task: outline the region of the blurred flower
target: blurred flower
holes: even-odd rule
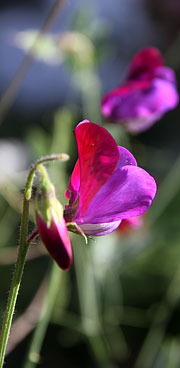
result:
[[[143,216],[136,216],[138,217],[134,217],[127,219],[122,220],[118,228],[116,229],[121,233],[128,233],[133,230],[138,230],[143,224]]]
[[[75,31],[67,32],[62,33],[61,37],[59,40],[59,46],[61,50],[67,58],[68,58],[78,67],[89,67],[93,65],[94,61],[94,51],[95,53],[94,47],[90,39],[82,33]]]
[[[148,47],[137,53],[131,62],[126,80],[123,85],[116,88],[108,93],[103,97],[101,107],[103,115],[113,121],[124,125],[125,129],[131,132],[140,132],[147,129],[158,120],[169,110],[175,108],[179,101],[176,85],[176,80],[174,72],[171,68],[164,66],[164,61],[158,49],[152,47]]]
[[[29,30],[20,32],[17,32],[15,36],[14,41],[15,46],[27,52],[32,52],[33,57],[50,65],[55,66],[59,64],[68,60],[74,64],[78,67],[89,67],[93,65],[94,61],[94,54],[95,50],[93,45],[89,38],[80,32],[73,31],[57,33],[52,35],[48,33],[43,34],[39,34],[38,30],[33,30]]]
[[[144,170],[138,167],[135,159],[129,151],[122,147],[118,146],[112,136],[103,128],[85,119],[83,122],[79,123],[75,130],[75,135],[77,142],[79,157],[77,161],[65,194],[69,201],[69,205],[65,207],[64,217],[67,223],[75,222],[85,234],[98,236],[110,233],[120,225],[121,220],[126,219],[140,215],[146,211],[151,204],[156,192],[156,184],[153,178]]]
[[[63,215],[63,208],[62,206],[56,197],[55,189],[53,185],[50,181],[47,173],[44,167],[40,166],[39,170],[41,174],[41,181],[40,186],[38,192],[36,196],[36,221],[39,234],[42,240],[48,251],[52,257],[63,270],[69,269],[72,263],[73,256],[71,244],[66,225]]]
[[[43,34],[39,34],[39,31],[30,29],[26,31],[17,32],[15,36],[14,41],[15,46],[27,52],[31,52],[33,56],[33,57],[50,65],[54,66],[59,65],[62,61],[63,63],[63,56],[61,51],[57,45],[56,37],[53,35],[47,33]]]

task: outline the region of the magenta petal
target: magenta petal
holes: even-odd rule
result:
[[[160,75],[163,74],[163,70],[158,69],[159,77],[154,78],[145,86],[139,82],[131,82],[130,88],[125,95],[123,90],[121,94],[121,88],[118,89],[116,94],[110,94],[106,95],[102,102],[102,111],[104,115],[111,118],[116,121],[121,123],[130,131],[142,131],[146,129],[156,121],[160,119],[163,114],[167,111],[174,108],[177,104],[179,99],[175,84],[168,80],[161,79]],[[171,71],[171,78],[175,74]],[[170,73],[168,73],[168,78],[170,78]],[[164,70],[164,75],[167,74]],[[167,71],[167,68],[163,68]]]
[[[100,126],[85,120],[77,126],[75,130],[75,134],[77,142],[79,157],[80,165],[81,181],[79,195],[80,200],[79,203],[79,216],[81,217],[87,209],[91,201],[96,194],[102,186],[109,178],[113,173],[116,167],[117,163],[119,159],[119,151],[116,143],[112,136],[103,128]]]
[[[175,72],[170,68],[166,66],[162,67],[158,67],[154,70],[153,71],[153,78],[156,79],[156,78],[159,79],[164,80],[164,81],[172,83],[172,85],[176,86],[177,84]]]
[[[93,199],[88,209],[84,214],[83,223],[90,223],[99,224],[113,222],[128,218],[134,217],[142,214],[149,208],[156,192],[156,184],[154,179],[144,170],[136,166],[124,166],[124,167],[117,169],[110,179],[105,184]]]
[[[65,193],[66,199],[67,197],[70,201],[70,205],[71,204],[76,201],[77,198],[80,185],[80,167],[79,158],[76,163],[73,171],[71,177],[70,181],[68,185],[68,187]]]
[[[150,112],[158,112],[163,113],[173,108],[177,105],[179,98],[177,91],[175,87],[175,80],[173,84],[171,81],[165,79],[161,79],[161,77],[157,78],[159,77],[153,79],[151,86],[152,89],[152,93],[150,93],[150,90],[146,99],[144,97],[144,105],[146,105]],[[171,69],[171,73],[167,73],[169,78],[170,76],[175,78],[174,73]],[[163,74],[163,70],[162,73],[159,69],[159,75]],[[168,68],[163,68],[160,69],[165,69],[167,72]],[[167,75],[164,70],[164,75],[166,74]]]
[[[57,220],[55,213],[53,213],[53,219],[49,228],[48,228],[46,224],[39,214],[36,215],[37,225],[39,234],[42,240],[48,251],[52,257],[63,270],[66,270],[70,268],[72,264],[73,257],[71,244],[66,225],[63,216],[61,221]]]
[[[137,79],[143,73],[151,72],[151,71],[160,66],[164,66],[164,61],[162,56],[160,52],[157,48],[151,47],[147,47],[137,53],[132,60],[132,61],[130,65],[128,75],[128,79]]]
[[[102,100],[101,105],[102,114],[107,118],[111,118],[116,121],[121,122],[123,119],[134,118],[138,116],[137,109],[142,100],[142,95],[147,91],[150,86],[151,81],[147,80],[148,81],[133,81],[127,82],[122,86],[115,89],[106,94]]]

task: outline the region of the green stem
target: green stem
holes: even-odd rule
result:
[[[11,326],[17,298],[22,276],[25,263],[26,256],[31,239],[27,241],[28,222],[29,208],[29,202],[31,198],[33,179],[35,173],[38,165],[44,162],[48,161],[57,160],[61,160],[63,161],[68,159],[68,155],[64,154],[54,155],[44,157],[36,161],[32,166],[29,172],[26,183],[23,202],[23,208],[21,222],[21,226],[19,242],[19,249],[17,261],[15,268],[10,290],[7,305],[3,322],[0,340],[0,368],[4,367],[3,366],[8,338],[10,333]]]
[[[24,364],[23,367],[26,368],[31,368],[35,367],[39,360],[40,359],[40,355],[39,355],[44,338],[52,313],[53,308],[58,294],[58,290],[60,289],[61,274],[62,275],[61,271],[53,261],[52,268],[49,283],[48,289],[46,294],[45,299],[40,318],[40,320],[37,326],[33,335],[29,350]]]
[[[179,191],[180,175],[180,155],[179,155],[176,160],[171,169],[168,173],[161,185],[160,189],[159,190],[158,197],[152,207],[149,211],[149,215],[151,216],[151,224],[156,222],[160,217],[169,205]]]
[[[13,277],[6,309],[3,323],[0,341],[0,368],[4,367],[3,366],[5,355],[6,348],[9,335],[13,316],[17,298],[18,293],[22,277],[25,261],[26,256],[29,244],[26,241],[28,225],[29,202],[24,196],[23,207],[20,236],[19,243],[19,249],[17,262],[15,268]]]
[[[152,367],[156,357],[162,345],[166,329],[171,317],[173,312],[179,301],[180,297],[179,287],[180,277],[180,267],[178,267],[172,280],[165,294],[156,311],[153,316],[152,325],[146,337],[139,355],[135,364],[135,368],[139,368],[144,367],[148,368]]]

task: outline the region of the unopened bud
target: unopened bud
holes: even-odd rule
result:
[[[51,182],[46,170],[42,165],[38,165],[38,169],[41,175],[41,180],[39,188],[36,197],[35,201],[36,215],[36,219],[38,231],[41,238],[48,251],[52,257],[63,270],[67,269],[71,266],[73,257],[71,244],[66,225],[63,215],[63,208],[61,204],[56,197],[56,193],[54,185]]]

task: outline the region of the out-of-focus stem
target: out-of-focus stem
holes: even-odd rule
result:
[[[3,118],[6,113],[13,102],[20,87],[26,75],[34,60],[32,52],[40,36],[46,32],[48,32],[55,20],[60,10],[62,5],[64,4],[65,0],[56,0],[52,7],[51,8],[44,22],[41,27],[37,36],[32,46],[29,51],[25,56],[23,60],[11,81],[10,82],[0,101],[0,120],[1,122]]]
[[[76,245],[74,248],[74,260],[77,283],[78,292],[81,314],[82,322],[82,326],[84,333],[88,339],[90,346],[96,360],[100,367],[105,368],[113,368],[113,365],[110,361],[107,343],[104,336],[101,325],[98,306],[98,300],[96,292],[96,288],[94,274],[93,270],[92,259],[90,255],[90,250],[86,247]]]
[[[171,169],[162,183],[156,200],[152,207],[149,211],[149,215],[151,216],[151,223],[155,223],[165,210],[174,198],[178,191],[180,186],[180,154]]]
[[[180,268],[179,266],[171,282],[163,299],[158,306],[153,318],[152,325],[146,337],[139,355],[134,368],[140,368],[142,367],[151,368],[164,339],[165,331],[175,307],[179,301],[180,295],[179,289],[180,275]]]
[[[33,335],[29,350],[24,364],[23,367],[26,368],[31,368],[35,367],[39,360],[40,356],[40,352],[41,348],[44,338],[51,316],[54,305],[60,288],[61,277],[61,272],[62,272],[55,263],[53,261],[50,277],[48,289],[46,295],[41,313],[40,319],[38,324]]]

